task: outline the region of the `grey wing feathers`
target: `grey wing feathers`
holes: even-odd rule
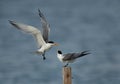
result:
[[[23,31],[24,32],[31,34],[35,37],[36,41],[37,41],[38,47],[40,47],[45,44],[45,41],[44,41],[40,31],[36,28],[32,26],[27,25],[15,22],[16,21],[10,21],[9,19],[10,25],[11,23],[14,27],[15,25],[15,29],[16,28]]]
[[[69,54],[64,54],[64,58],[63,59],[64,61],[68,60],[72,60],[77,58],[80,54],[78,53],[67,53]]]
[[[73,60],[80,57],[90,54],[88,51],[84,51],[80,53],[72,53],[64,54],[64,58],[63,59],[64,61],[69,60]]]
[[[43,37],[46,43],[47,41],[48,43],[48,38],[50,30],[50,25],[48,24],[46,19],[42,12],[38,9],[39,15],[41,19],[42,26],[43,30]]]
[[[23,31],[24,32],[32,34],[35,34],[41,32],[39,30],[31,26],[19,23],[18,23],[14,21],[10,21],[9,19],[10,24],[11,24],[18,29]]]

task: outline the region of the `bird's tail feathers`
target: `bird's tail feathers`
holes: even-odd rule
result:
[[[35,54],[39,55],[37,54],[42,55],[42,52],[34,51],[29,53]]]
[[[84,55],[92,54],[88,51],[90,50],[81,52],[79,57],[86,56]]]

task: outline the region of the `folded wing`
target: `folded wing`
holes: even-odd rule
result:
[[[80,53],[72,53],[64,54],[64,56],[63,60],[65,61],[69,60],[73,60],[77,58],[82,57],[86,55],[91,54],[87,51],[84,51]]]
[[[64,54],[64,56],[63,60],[65,61],[69,60],[73,60],[77,58],[76,57],[80,54],[76,53],[67,53],[69,54]]]

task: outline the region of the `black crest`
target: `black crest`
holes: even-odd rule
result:
[[[52,41],[48,41],[48,43],[55,43]]]
[[[58,52],[59,54],[63,54],[62,53],[59,49]]]

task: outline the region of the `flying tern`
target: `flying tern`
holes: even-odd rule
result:
[[[64,65],[64,67],[67,67],[69,63],[73,63],[77,58],[82,57],[86,55],[91,54],[87,51],[85,51],[78,53],[72,53],[62,54],[62,51],[60,50],[57,51],[57,56],[60,61],[67,64]]]
[[[16,28],[30,34],[34,36],[34,37],[37,42],[38,46],[38,50],[36,52],[37,54],[41,54],[43,56],[43,60],[45,60],[46,59],[45,54],[45,52],[51,48],[53,47],[51,46],[57,46],[58,44],[52,41],[49,41],[48,37],[49,35],[50,29],[49,25],[46,20],[46,19],[43,14],[42,14],[40,10],[38,10],[40,18],[41,18],[41,20],[43,31],[43,35],[40,30],[32,26],[20,23],[18,23],[14,21],[9,20],[10,24],[11,24]]]

